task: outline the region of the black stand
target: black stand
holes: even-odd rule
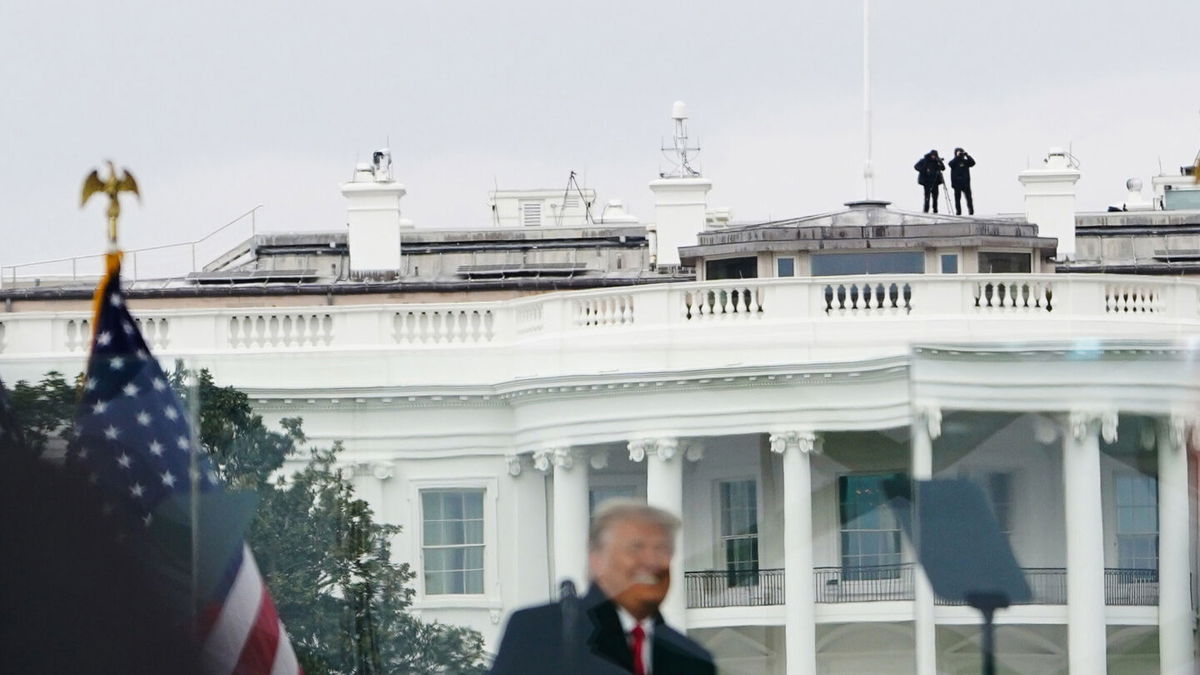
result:
[[[997,609],[1007,608],[1009,604],[1007,596],[999,593],[967,593],[965,597],[967,604],[981,612],[983,618],[981,646],[982,658],[982,675],[996,675],[995,665],[994,614]]]

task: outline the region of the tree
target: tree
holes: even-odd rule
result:
[[[391,561],[390,541],[400,527],[376,523],[368,503],[355,497],[353,485],[337,465],[343,447],[308,448],[299,418],[282,419],[279,431],[268,428],[251,407],[246,393],[216,385],[208,370],[193,374],[178,366],[170,375],[172,385],[190,410],[197,403],[199,441],[210,456],[220,477],[231,487],[256,490],[259,498],[258,509],[246,535],[306,674],[437,673],[483,673],[483,640],[478,632],[465,628],[421,621],[408,612],[413,597],[411,566]],[[13,411],[33,439],[67,438],[74,413],[76,390],[59,373],[50,373],[37,384],[18,382],[12,393]],[[303,469],[286,476],[284,462],[306,459]]]

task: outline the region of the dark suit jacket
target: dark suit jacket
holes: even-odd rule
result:
[[[633,657],[614,605],[594,584],[585,597],[516,611],[509,620],[491,672],[495,675],[535,675],[542,674],[593,675],[616,675],[633,672]],[[716,675],[711,655],[705,649],[667,625],[659,617],[656,621],[651,647],[652,675]]]

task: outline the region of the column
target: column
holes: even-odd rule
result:
[[[927,576],[922,568],[914,576],[914,605],[915,671],[917,675],[936,675],[937,667],[935,604],[933,591]],[[941,410],[935,406],[916,406],[911,432],[911,479],[916,480],[929,480],[933,478],[932,459],[932,441],[941,435]]]
[[[788,675],[816,675],[815,605],[812,548],[812,507],[811,454],[819,451],[820,443],[817,435],[810,431],[788,431],[770,435],[769,439],[772,452],[782,455],[783,465],[784,501],[785,628],[786,662]]]
[[[587,537],[589,525],[588,463],[580,450],[563,446],[534,452],[535,467],[544,472],[553,471],[553,547],[555,591],[563,580],[572,580],[580,596],[586,592],[589,578],[587,559]]]
[[[1072,411],[1068,417],[1068,427],[1063,446],[1063,469],[1066,528],[1068,611],[1068,649],[1069,671],[1073,674],[1103,675],[1106,671],[1106,637],[1103,530],[1101,486],[1100,443],[1101,433],[1109,443],[1116,440],[1117,413],[1109,411]]]
[[[631,461],[647,463],[647,502],[682,518],[682,497],[683,493],[682,462],[679,451],[679,440],[674,438],[632,440],[628,445]],[[683,563],[685,549],[682,527],[675,541],[675,552],[671,564],[671,585],[666,598],[660,610],[666,621],[681,632],[686,632],[686,587]]]
[[[1159,600],[1159,634],[1160,672],[1169,675],[1184,675],[1192,673],[1194,660],[1193,649],[1189,561],[1189,515],[1187,441],[1188,424],[1185,419],[1173,418],[1160,424],[1158,438]]]

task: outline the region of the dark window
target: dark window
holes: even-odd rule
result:
[[[787,258],[781,258],[777,259],[777,277],[791,277],[795,276],[795,259],[789,257]]]
[[[754,480],[736,480],[719,482],[721,518],[720,536],[724,553],[729,586],[757,585],[758,579],[759,559],[756,484]]]
[[[711,260],[705,262],[706,280],[732,279],[744,279],[757,278],[757,258],[753,257],[738,258]]]
[[[1025,253],[979,252],[979,273],[1031,273],[1031,254]]]
[[[812,255],[812,276],[820,276],[862,275],[867,274],[924,274],[924,251],[906,251],[904,252],[872,253],[823,254]]]
[[[868,475],[848,475],[839,477],[839,493],[842,575],[845,580],[859,580],[895,578],[900,575],[901,553],[901,534],[899,525],[892,511],[886,504],[883,487],[886,480],[902,478],[902,474],[872,474]]]
[[[1118,567],[1125,569],[1141,569],[1158,570],[1157,480],[1152,476],[1136,474],[1116,476],[1116,500],[1118,559]]]
[[[958,254],[946,254],[940,256],[941,264],[941,274],[954,274],[958,273]]]

